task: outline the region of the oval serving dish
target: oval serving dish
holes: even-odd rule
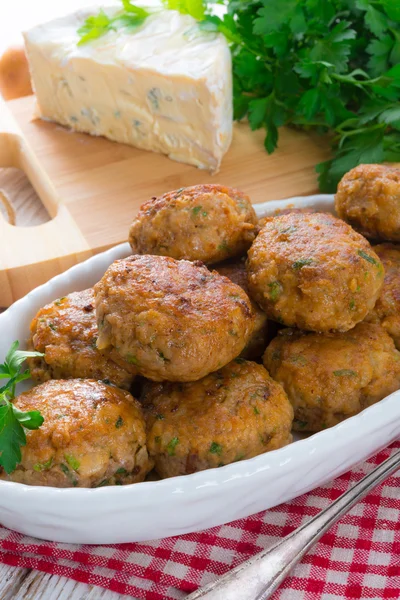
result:
[[[11,482],[0,481],[0,522],[5,526],[25,534],[48,540],[71,543],[104,544],[147,540],[182,534],[222,524],[269,508],[298,496],[334,478],[390,443],[400,435],[400,390],[380,402],[336,426],[292,443],[288,446],[256,457],[219,468],[179,477],[124,486],[116,486],[93,489],[62,489],[28,486]],[[28,335],[30,321],[40,307],[60,296],[89,287],[99,280],[108,266],[116,259],[130,255],[129,244],[123,244],[95,256],[59,275],[18,301],[0,316],[0,357],[4,357],[13,340],[25,340]],[[325,212],[333,212],[333,196],[317,195],[255,205],[258,216],[265,216],[285,207],[312,207]]]

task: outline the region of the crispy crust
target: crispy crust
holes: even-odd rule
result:
[[[210,272],[204,265],[165,257],[137,255],[114,262],[108,269],[100,282],[95,286],[96,310],[100,333],[97,344],[101,349],[113,347],[126,360],[132,362],[140,374],[152,380],[191,381],[196,380],[226,364],[241,352],[251,336],[254,325],[254,316],[249,298],[240,287],[215,272]]]
[[[335,197],[335,205],[338,215],[349,223],[362,234],[371,239],[400,242],[400,169],[384,165],[366,164],[357,167],[348,172],[339,183],[337,193]]]
[[[43,382],[52,379],[91,378],[101,380],[106,380],[122,388],[129,389],[136,371],[133,366],[123,362],[119,358],[119,365],[102,353],[95,347],[98,334],[94,302],[94,293],[92,288],[79,292],[75,292],[56,300],[39,310],[31,324],[31,336],[28,345],[35,350],[44,353],[44,357],[28,359],[28,365],[31,371],[32,378],[37,382]]]
[[[292,408],[281,386],[272,380],[265,369],[260,365],[240,359],[236,359],[221,369],[196,382],[186,383],[151,383],[147,385],[143,398],[147,423],[149,452],[154,458],[157,472],[163,477],[181,475],[219,466],[247,458],[284,446],[291,441]]]
[[[249,291],[251,295],[265,311],[270,318],[287,325],[315,331],[346,331],[365,318],[366,314],[373,308],[382,288],[384,271],[382,264],[366,239],[357,233],[347,224],[331,215],[323,213],[290,213],[282,216],[269,218],[248,252],[247,266]]]
[[[315,432],[334,425],[382,399],[400,387],[400,353],[395,348],[393,341],[380,325],[362,322],[353,329],[344,333],[322,334],[285,329],[279,332],[278,336],[269,344],[264,356],[264,363],[274,379],[282,384],[294,408],[295,416],[294,429],[298,431],[308,431]]]
[[[380,323],[382,326],[393,339],[398,350],[400,350],[400,246],[393,244],[387,243],[372,247],[381,260],[385,269],[385,276],[382,291],[376,303],[374,309],[366,316],[366,321],[374,323]]]
[[[202,184],[169,192],[143,204],[130,229],[129,240],[134,253],[169,256],[177,259],[200,260],[206,263],[214,263],[243,253],[249,248],[255,236],[257,219],[249,197],[238,190],[224,186],[212,184]]]
[[[22,448],[22,462],[11,475],[0,474],[1,478],[31,485],[62,487],[96,487],[101,485],[124,484],[142,481],[152,466],[147,454],[144,419],[140,405],[128,392],[91,379],[50,380],[20,395],[13,403],[22,411],[39,410],[44,418],[44,424],[37,430],[27,432],[27,445]]]

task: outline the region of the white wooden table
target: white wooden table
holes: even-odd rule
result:
[[[0,563],[0,600],[121,600],[127,597],[119,594],[64,578],[28,569],[11,567]],[[8,219],[10,213],[15,215],[16,226],[28,226],[45,222],[48,218],[47,213],[24,174],[16,169],[0,169],[0,212]],[[9,205],[7,211],[4,206],[4,202]]]

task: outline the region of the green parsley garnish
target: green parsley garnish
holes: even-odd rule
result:
[[[167,358],[162,351],[158,350],[157,349],[157,353],[160,359],[164,362],[170,362],[170,359]]]
[[[43,471],[48,470],[51,468],[53,460],[53,458],[52,456],[49,460],[43,463],[36,463],[33,468],[35,470],[33,471],[39,472]]]
[[[312,264],[313,260],[314,259],[308,258],[304,258],[298,260],[293,263],[292,268],[295,270],[299,270],[304,266],[306,266]]]
[[[223,450],[222,445],[221,445],[216,442],[212,442],[209,449],[209,452],[213,454],[221,455]]]
[[[254,414],[259,415],[260,413],[259,409],[255,406],[253,408]]]
[[[350,310],[355,310],[355,300],[353,299],[351,299],[349,303],[349,306]]]
[[[57,306],[60,306],[67,298],[68,297],[64,296],[60,298],[53,303]]]
[[[26,358],[31,357],[43,357],[42,353],[18,350],[19,342],[15,341],[12,345],[6,356],[4,363],[0,365],[0,379],[8,379],[7,383],[0,388],[0,466],[4,468],[5,472],[8,474],[12,473],[21,460],[21,447],[26,445],[26,438],[25,429],[36,430],[44,423],[44,419],[39,411],[32,411],[24,412],[19,410],[12,402],[15,397],[16,385],[20,382],[30,378],[30,373],[28,369],[21,372],[21,367]]]
[[[78,482],[74,475],[70,471],[68,467],[64,463],[60,463],[60,468],[65,475],[69,478],[71,482],[74,487],[77,486]]]
[[[143,8],[132,4],[129,0],[121,0],[124,9],[118,11],[113,17],[109,17],[102,8],[97,15],[93,15],[86,18],[83,24],[77,31],[80,37],[78,45],[82,45],[88,42],[103,36],[110,31],[114,31],[123,28],[135,29],[142,25],[150,13]]]
[[[78,42],[78,46],[99,38],[111,31],[117,31],[123,28],[132,31],[140,27],[151,13],[144,8],[133,4],[128,0],[121,0],[122,6],[121,10],[117,11],[112,17],[107,15],[102,8],[96,15],[92,15],[86,18],[83,24],[77,31],[80,38]],[[188,14],[196,19],[201,20],[205,17],[206,4],[202,0],[162,0],[165,8],[169,10],[175,10],[183,14]],[[183,188],[177,191],[183,190]]]
[[[298,355],[293,355],[289,358],[289,362],[294,363],[292,364],[297,364],[301,366],[305,366],[307,364],[307,360],[303,355],[297,354]]]
[[[119,468],[115,473],[115,475],[127,475],[128,473],[128,471],[124,468]]]
[[[296,426],[304,429],[308,424],[308,422],[297,419],[294,419],[293,425],[294,424]]]
[[[246,117],[252,130],[263,128],[267,131],[263,145],[270,154],[278,147],[279,129],[284,125],[328,135],[332,148],[332,158],[316,166],[321,191],[334,192],[338,182],[345,173],[360,163],[400,162],[399,128],[400,124],[400,12],[398,0],[272,0],[238,1],[234,0],[163,0],[164,8],[193,16],[202,31],[214,35],[219,32],[225,36],[232,48],[234,118],[240,120]],[[149,15],[148,11],[132,4],[129,0],[122,0],[122,9],[111,18],[101,9],[97,15],[88,17],[78,31],[80,45],[89,42],[113,30],[138,28]],[[223,17],[209,14],[214,3],[225,5]]]
[[[80,462],[72,455],[68,454],[65,454],[64,457],[69,466],[75,471],[77,471],[78,470],[80,466]]]
[[[165,418],[166,417],[162,414],[160,413],[156,415],[156,419],[159,420],[164,420]]]
[[[115,427],[118,429],[122,427],[124,423],[124,422],[121,416],[119,416],[115,424]]]
[[[234,0],[224,0],[228,10],[224,17],[208,16],[200,25],[204,30],[222,32],[232,44],[234,87],[234,114],[236,119],[247,117],[252,129],[266,128],[265,147],[269,154],[277,148],[280,127],[287,125],[331,135],[333,158],[317,165],[321,191],[334,192],[338,182],[345,173],[358,164],[400,160],[400,149],[398,142],[400,87],[400,14],[398,0],[337,0],[333,1],[299,0],[257,0],[250,2]]]
[[[223,251],[229,251],[229,247],[227,242],[228,241],[224,240],[218,245],[218,250]]]
[[[179,444],[179,440],[177,437],[173,437],[167,445],[166,450],[167,448],[167,452],[170,456],[174,456],[175,454],[175,449],[178,444]]]
[[[137,365],[139,364],[139,360],[135,356],[131,354],[127,354],[126,357],[127,362],[131,363],[129,364]]]
[[[355,370],[345,369],[341,369],[333,372],[334,375],[337,376],[344,376],[355,377],[357,376],[357,372],[353,371]]]
[[[269,296],[272,302],[276,302],[279,298],[282,292],[282,286],[280,282],[276,281],[275,281],[268,284],[269,290]]]
[[[362,250],[358,250],[357,254],[364,259],[370,263],[378,267],[380,267],[380,265],[376,259],[375,259]]]

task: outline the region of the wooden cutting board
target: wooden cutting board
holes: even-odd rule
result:
[[[232,146],[225,158],[220,172],[213,176],[192,166],[181,164],[160,155],[84,134],[74,133],[58,125],[34,119],[34,97],[27,97],[5,103],[0,98],[0,167],[19,167],[25,172],[49,213],[51,220],[44,224],[29,228],[11,226],[0,216],[0,306],[7,306],[38,285],[76,263],[113,245],[126,241],[130,224],[142,203],[152,197],[177,188],[205,182],[213,182],[240,188],[251,196],[253,203],[299,195],[308,195],[317,191],[317,179],[313,166],[328,156],[326,141],[322,138],[291,130],[282,131],[278,151],[269,157],[263,147],[263,131],[251,132],[246,123],[235,124]]]

